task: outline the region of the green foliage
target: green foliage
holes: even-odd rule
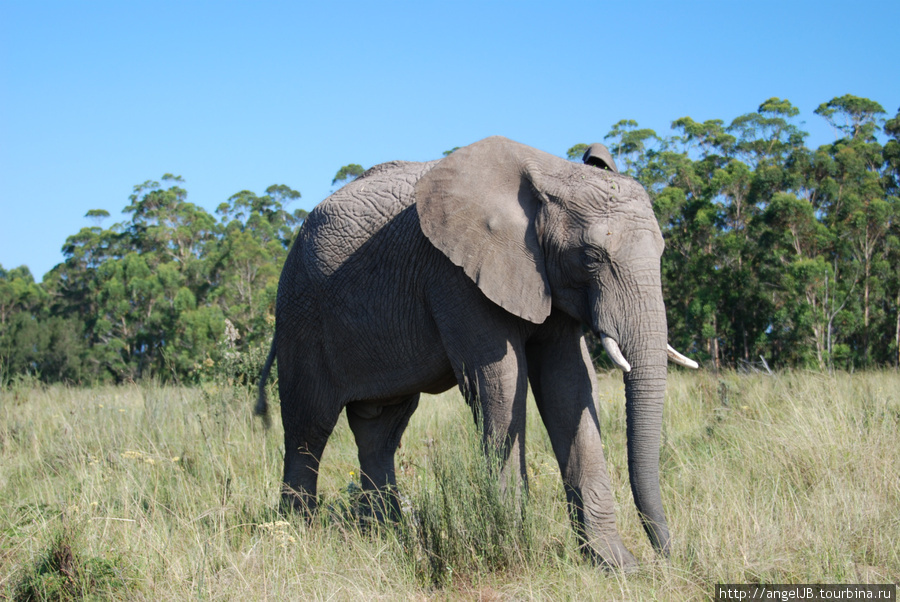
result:
[[[623,156],[625,168],[624,174],[635,175],[640,158],[652,152],[652,145],[660,141],[655,132],[649,129],[639,129],[636,120],[621,120],[612,126],[611,130],[603,139],[613,141],[609,149],[613,156]]]
[[[853,139],[860,138],[871,140],[877,129],[876,116],[884,114],[884,110],[878,102],[848,94],[841,97],[835,98],[825,103],[820,104],[814,112],[827,120],[832,127],[836,130]]]
[[[0,386],[6,385],[19,376],[33,376],[49,381],[73,382],[81,379],[86,351],[83,339],[84,326],[77,316],[58,315],[50,311],[51,296],[45,288],[35,283],[28,269],[24,267],[5,270],[0,265]]]
[[[365,170],[360,164],[349,164],[340,168],[332,181],[332,186],[340,182],[348,182],[353,180],[362,175]]]
[[[757,112],[740,116],[733,120],[727,130],[737,134],[734,150],[738,155],[755,164],[759,161],[767,161],[771,164],[778,165],[783,163],[791,151],[801,147],[806,134],[788,120],[799,116],[799,110],[788,101],[777,98],[770,98],[759,106]]]
[[[579,143],[569,148],[566,154],[567,159],[574,161],[580,161],[589,147],[584,143]]]
[[[884,122],[884,133],[891,138],[883,148],[876,137],[883,109],[874,101],[847,95],[822,104],[815,113],[825,118],[842,138],[813,150],[803,146],[806,135],[794,121],[800,113],[787,99],[769,98],[756,111],[736,118],[728,125],[720,119],[698,121],[686,116],[671,123],[678,135],[663,139],[629,119],[616,123],[608,135],[613,154],[623,157],[625,167],[648,189],[667,244],[662,267],[670,340],[715,366],[750,366],[762,356],[775,365],[827,368],[900,364],[900,260],[900,231],[898,118]]]
[[[110,216],[109,212],[103,209],[90,209],[85,215],[85,217],[93,220],[98,225],[103,221]]]
[[[271,185],[261,197],[249,191],[238,192],[217,208],[218,219],[187,200],[182,178],[166,174],[160,182],[148,181],[136,186],[124,211],[131,219],[105,229],[98,226],[86,227],[68,238],[62,249],[66,260],[51,271],[39,285],[25,267],[0,271],[0,386],[9,383],[17,375],[29,374],[46,382],[126,382],[144,378],[156,378],[178,382],[220,377],[208,366],[269,344],[274,326],[274,302],[279,274],[295,231],[307,214],[302,209],[289,213],[284,205],[301,197],[300,193],[284,185]],[[86,217],[98,221],[109,216],[105,210],[90,210]],[[223,344],[227,324],[234,336]]]
[[[498,479],[500,460],[493,456],[485,463],[478,429],[473,429],[469,420],[455,428],[460,446],[433,449],[423,476],[423,483],[419,489],[415,515],[407,511],[400,526],[405,549],[409,559],[423,585],[446,586],[453,582],[454,573],[461,574],[509,571],[519,569],[535,557],[534,540],[542,527],[536,517],[530,513],[514,478],[502,484]]]
[[[37,559],[33,566],[26,570],[15,589],[14,599],[24,601],[52,600],[56,601],[124,599],[135,595],[138,582],[128,569],[122,558],[113,552],[102,556],[90,556],[82,552],[81,535],[76,527],[65,522],[56,531],[52,531],[49,544]]]
[[[210,350],[204,360],[193,367],[194,380],[222,382],[231,385],[256,385],[258,381],[269,352],[270,344],[270,339],[239,347],[238,343],[241,337],[231,320],[225,319],[224,335],[220,337],[216,347]]]
[[[629,119],[616,121],[605,138],[624,173],[636,178],[647,188],[667,244],[661,267],[671,343],[714,367],[751,367],[762,355],[772,366],[829,369],[900,365],[900,112],[886,121],[884,108],[873,100],[847,95],[823,103],[814,111],[834,128],[836,141],[807,149],[798,111],[787,99],[768,98],[754,111],[731,120],[679,118],[671,124],[677,135],[663,137]],[[244,189],[220,204],[213,215],[189,201],[183,178],[169,174],[135,186],[124,210],[127,220],[101,228],[110,212],[93,208],[85,216],[92,224],[69,236],[62,248],[65,259],[37,284],[27,268],[0,269],[0,387],[21,379],[68,383],[125,382],[146,378],[185,383],[219,378],[232,382],[253,382],[252,372],[264,362],[274,325],[274,306],[281,267],[306,211],[285,208],[301,194],[285,185],[269,186],[262,195]],[[361,165],[347,164],[336,173],[333,184],[353,180],[364,172]],[[579,143],[567,150],[568,159],[579,160],[587,146]]]

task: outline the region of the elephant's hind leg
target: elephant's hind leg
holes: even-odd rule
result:
[[[364,511],[369,512],[381,522],[386,518],[394,520],[399,518],[399,501],[397,497],[394,456],[410,418],[417,407],[419,399],[419,393],[393,400],[373,402],[358,401],[347,405],[347,417],[358,447],[358,453],[364,497]]]
[[[324,411],[314,412],[309,405],[286,404],[282,400],[282,416],[285,429],[285,443],[284,472],[282,488],[282,507],[286,510],[300,511],[310,518],[317,508],[317,480],[320,461],[328,439],[336,424],[341,408],[340,403],[318,404]],[[302,411],[289,412],[293,409],[302,408]]]

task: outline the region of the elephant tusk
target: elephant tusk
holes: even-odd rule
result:
[[[631,371],[631,367],[627,360],[624,357],[616,341],[608,336],[601,334],[600,339],[604,348],[616,366],[624,372],[627,373]]]
[[[674,349],[671,345],[667,345],[667,352],[669,360],[678,365],[688,368],[695,369],[699,369],[699,364],[683,355]]]

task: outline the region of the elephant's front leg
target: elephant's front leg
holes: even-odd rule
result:
[[[527,391],[527,370],[523,344],[507,338],[492,348],[470,356],[468,361],[462,361],[457,369],[461,390],[472,408],[476,422],[482,427],[482,447],[493,470],[499,466],[500,491],[505,491],[508,486],[515,484],[517,494],[528,485],[525,467],[525,418]]]
[[[562,475],[571,517],[586,553],[607,566],[626,568],[638,563],[624,545],[616,528],[614,510],[614,498],[603,452],[595,401],[595,373],[578,323],[564,317],[550,316],[545,335],[528,347],[529,376],[537,405],[549,435]]]

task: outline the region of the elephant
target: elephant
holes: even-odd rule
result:
[[[659,453],[668,357],[685,366],[697,365],[668,347],[660,271],[663,239],[647,193],[633,178],[618,174],[606,148],[590,148],[584,158],[603,156],[597,165],[574,163],[502,137],[489,137],[432,162],[392,162],[376,165],[311,210],[290,250],[280,278],[276,304],[276,331],[262,376],[256,413],[266,415],[265,382],[276,354],[284,438],[283,506],[310,514],[316,509],[318,466],[327,441],[344,408],[357,445],[363,494],[382,495],[396,511],[394,455],[422,393],[437,394],[458,385],[477,418],[484,448],[500,456],[499,475],[527,485],[525,470],[525,410],[529,382],[558,463],[575,531],[584,552],[603,566],[630,568],[637,563],[616,529],[613,495],[603,453],[597,410],[596,375],[584,338],[584,326],[595,333],[625,378],[629,480],[645,531],[658,553],[669,554],[670,537],[659,489]]]

